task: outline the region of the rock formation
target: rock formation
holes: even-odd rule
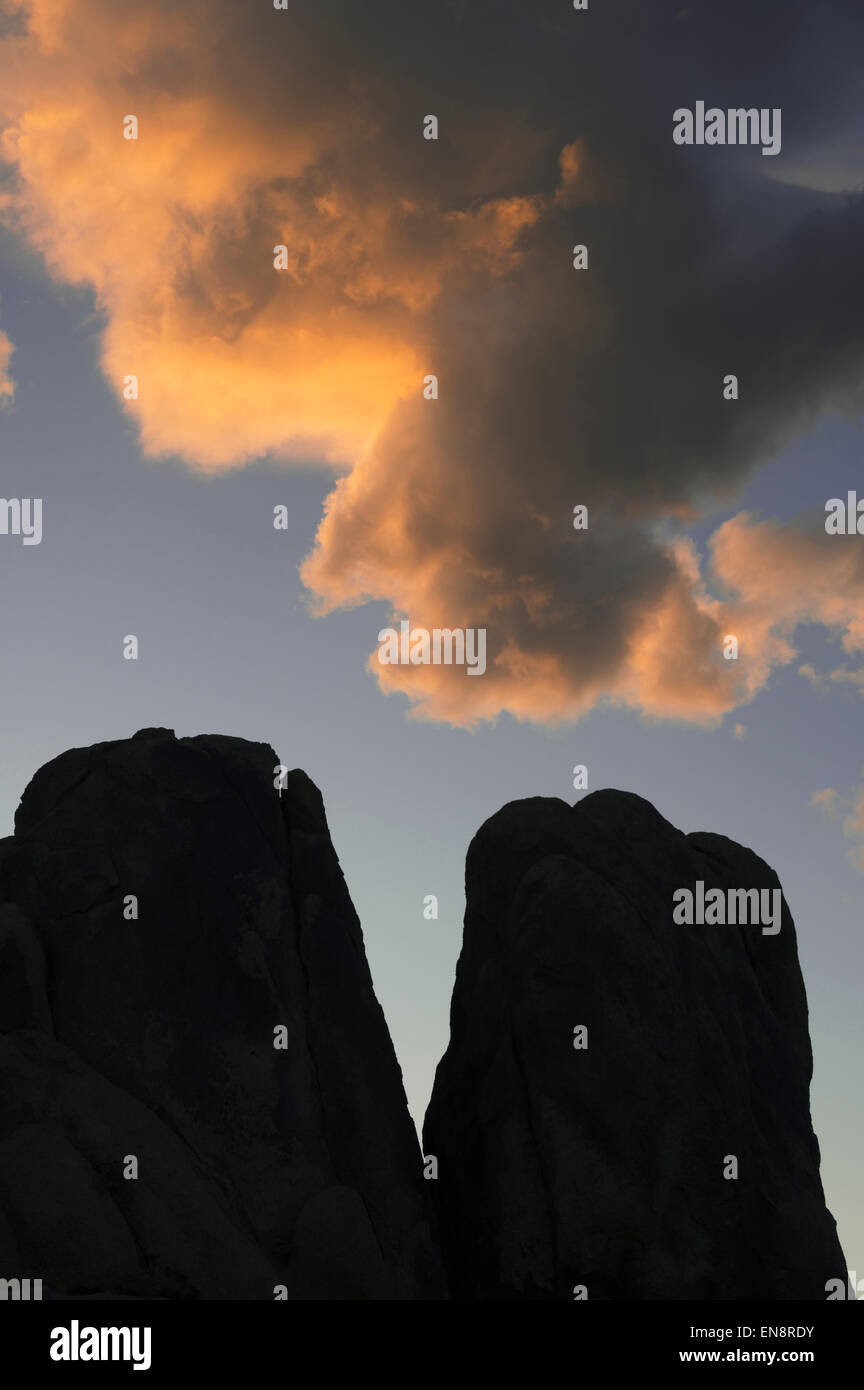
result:
[[[794,926],[784,902],[776,934],[754,925],[684,925],[673,921],[673,894],[679,889],[780,889],[775,874],[750,851],[716,834],[683,835],[636,795],[596,792],[573,807],[545,798],[509,804],[482,827],[468,851],[465,932],[452,1003],[450,1045],[438,1068],[423,1150],[438,1161],[437,1181],[427,1181],[386,1024],[374,995],[360,928],[331,842],[318,789],[298,770],[277,791],[277,757],[268,746],[217,736],[177,739],[166,729],[146,729],[131,739],[68,752],[41,769],[24,792],[13,836],[0,842],[0,1278],[42,1279],[45,1298],[430,1300],[455,1299],[824,1299],[827,1279],[846,1277],[843,1258],[823,1195],[809,1109],[811,1055]],[[431,1227],[430,1196],[436,1206],[445,1270]]]
[[[274,787],[277,757],[267,746],[224,737],[175,738],[167,729],[148,729],[129,739],[65,753],[39,771],[23,794],[13,837],[0,842],[0,1276],[42,1278],[46,1297],[273,1299],[284,1286],[290,1299],[432,1299],[444,1296],[439,1259],[430,1236],[422,1162],[386,1024],[373,992],[359,925],[330,840],[320,794],[302,771],[291,772],[281,795]]]
[[[680,925],[673,922],[673,892],[700,882],[708,889],[780,888],[775,874],[756,854],[717,834],[681,834],[638,795],[602,790],[572,806],[542,797],[508,804],[479,830],[467,854],[465,935],[452,999],[450,1044],[438,1068],[424,1132],[424,1153],[438,1157],[439,1179],[432,1184],[451,1293],[456,1299],[825,1299],[826,1280],[845,1277],[845,1263],[823,1195],[809,1109],[811,1054],[794,925],[784,901],[780,931],[769,935],[757,925]]]

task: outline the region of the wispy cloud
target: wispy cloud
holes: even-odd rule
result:
[[[826,673],[819,674],[811,664],[806,664],[799,667],[799,673],[805,677],[816,689],[825,690],[838,685],[847,684],[857,688],[860,694],[864,695],[864,668],[852,669],[841,667]]]
[[[15,350],[13,345],[6,333],[0,330],[0,404],[8,404],[14,399],[15,385],[11,375],[10,368],[11,360]]]
[[[816,805],[831,823],[840,822],[844,836],[853,843],[848,852],[848,856],[857,870],[864,875],[864,779],[861,784],[848,796],[842,796],[836,789],[828,788],[815,792],[811,798],[811,804]]]

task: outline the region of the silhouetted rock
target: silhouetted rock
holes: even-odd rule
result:
[[[446,1296],[425,1202],[435,1197],[452,1293],[457,1299],[571,1299],[580,1285],[591,1299],[824,1299],[826,1280],[845,1277],[845,1265],[822,1191],[808,1099],[812,1055],[793,923],[784,902],[776,935],[752,925],[683,925],[673,921],[673,893],[681,888],[779,889],[775,874],[751,852],[718,835],[682,835],[638,796],[598,792],[572,808],[548,798],[509,804],[483,827],[468,850],[466,929],[453,998],[451,1044],[437,1071],[424,1148],[439,1160],[438,1180],[426,1183],[393,1049],[371,983],[360,930],[328,832],[320,794],[303,772],[291,772],[281,796],[274,788],[277,758],[267,746],[215,736],[177,740],[169,730],[149,729],[128,740],[65,753],[42,769],[24,792],[13,837],[0,842],[0,1278],[42,1278],[46,1297],[270,1299],[281,1284],[293,1299],[432,1299]],[[586,1027],[588,1047],[574,1047],[574,1029]]]
[[[286,1285],[289,1298],[412,1299],[444,1296],[439,1261],[429,1234],[421,1158],[385,1020],[374,995],[361,933],[329,835],[320,794],[302,771],[291,772],[281,797],[274,787],[277,757],[267,746],[218,736],[177,740],[169,730],[147,729],[130,739],[67,752],[39,771],[23,794],[14,837],[0,842],[0,1276],[42,1278],[47,1296],[273,1299],[275,1285]],[[287,1029],[285,1049],[273,1046],[278,1027]],[[137,920],[126,899],[138,899]]]
[[[833,1219],[826,1210],[809,1110],[811,1052],[794,926],[784,901],[779,934],[763,934],[759,926],[680,925],[673,922],[673,891],[682,888],[779,888],[777,877],[754,853],[719,835],[680,833],[637,795],[603,790],[570,807],[558,800],[537,798],[509,804],[483,826],[468,849],[465,931],[452,1002],[450,1044],[439,1066],[424,1132],[424,1153],[437,1156],[440,1176],[432,1185],[452,1295],[461,1299],[573,1299],[575,1286],[586,1286],[588,1299],[825,1299],[826,1280],[847,1277]],[[587,1049],[574,1048],[574,1028],[587,1026]],[[738,1179],[723,1177],[730,1155],[738,1159]]]

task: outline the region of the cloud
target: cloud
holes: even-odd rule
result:
[[[836,789],[828,788],[814,793],[810,803],[820,808],[830,822],[836,822],[842,818],[842,828],[844,836],[853,843],[848,852],[848,857],[858,871],[864,874],[864,781],[847,797],[842,797]]]
[[[818,807],[828,820],[832,821],[838,817],[841,799],[836,789],[826,788],[813,793],[811,797],[811,804]]]
[[[850,812],[844,820],[843,825],[844,835],[855,842],[849,851],[849,856],[855,867],[860,873],[864,874],[864,783],[855,794]]]
[[[30,27],[7,38],[0,49],[4,112],[2,154],[17,176],[0,197],[6,219],[41,252],[56,279],[92,288],[106,319],[101,364],[118,394],[128,373],[140,379],[135,411],[145,451],[180,453],[197,468],[220,469],[270,451],[305,460],[311,453],[345,465],[360,459],[395,402],[422,381],[422,332],[417,322],[450,273],[482,272],[493,281],[508,271],[520,232],[537,217],[530,197],[497,196],[493,170],[485,198],[440,197],[417,167],[428,148],[420,137],[422,113],[413,102],[392,134],[387,127],[385,72],[370,70],[371,93],[361,91],[366,71],[350,56],[352,34],[363,21],[336,5],[331,29],[319,16],[267,13],[251,23],[246,5],[194,2],[181,9],[161,0],[119,10],[110,0],[34,0],[26,9]],[[123,139],[125,116],[138,119],[138,139]],[[288,248],[287,269],[274,270],[274,247]]]
[[[177,452],[198,470],[226,469],[268,452],[288,462],[316,458],[339,473],[303,574],[317,613],[376,601],[421,627],[486,627],[489,665],[482,679],[448,668],[369,665],[384,690],[407,694],[419,716],[469,724],[507,712],[525,720],[570,721],[603,702],[710,725],[763,689],[773,670],[793,662],[795,626],[812,620],[841,633],[847,651],[860,650],[864,628],[861,565],[843,541],[738,515],[718,528],[703,559],[686,526],[732,499],[753,470],[825,407],[860,408],[864,358],[864,200],[827,197],[770,182],[758,152],[682,151],[671,143],[671,110],[734,64],[767,106],[790,104],[783,135],[795,157],[796,128],[830,128],[830,102],[843,102],[855,79],[848,41],[821,55],[818,83],[812,76],[813,18],[770,3],[761,17],[741,3],[719,30],[703,15],[678,24],[675,4],[628,4],[585,20],[556,3],[362,7],[344,0],[278,12],[234,2],[32,0],[0,48],[2,154],[12,173],[0,186],[0,210],[60,280],[92,288],[105,319],[101,363],[116,392],[130,372],[141,382],[134,411],[146,453]],[[722,378],[735,371],[741,399],[723,400]],[[425,114],[438,114],[440,140],[421,138]],[[573,270],[573,245],[589,246],[589,270]],[[573,531],[573,505],[588,506],[589,529]],[[139,117],[139,140],[121,138],[125,115]],[[439,378],[438,400],[422,396],[428,373]],[[739,638],[739,660],[723,657],[728,634]],[[274,270],[274,246],[287,247],[287,269]]]
[[[847,684],[856,687],[864,697],[864,668],[852,670],[843,666],[826,673],[819,674],[812,665],[808,663],[799,667],[799,674],[803,675],[816,689],[824,690],[833,685]]]
[[[14,348],[9,338],[4,332],[0,331],[0,404],[9,403],[14,399],[15,387],[9,371],[11,358],[14,352]]]

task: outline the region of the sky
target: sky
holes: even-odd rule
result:
[[[812,1103],[826,1193],[850,1267],[864,1269],[864,1221],[856,1162],[864,1137],[859,1095],[864,847],[864,536],[825,533],[825,502],[860,487],[864,358],[862,15],[852,3],[600,4],[348,4],[185,3],[37,0],[0,7],[0,468],[3,496],[43,498],[42,544],[0,535],[5,753],[0,789],[0,834],[35,769],[62,751],[164,724],[181,736],[215,731],[267,742],[319,784],[418,1125],[448,1033],[449,998],[461,940],[464,856],[473,833],[506,801],[537,794],[575,800],[573,766],[587,765],[590,789],[615,786],[647,796],[680,829],[721,832],[753,848],[777,870],[797,926],[815,1059]],[[378,663],[378,631],[405,617],[415,625],[486,628],[488,671]],[[782,148],[675,145],[673,112],[697,103],[782,110]],[[123,638],[138,635],[139,660],[123,660]],[[573,530],[575,504],[588,506],[588,530]],[[738,376],[738,400],[723,399],[725,374]],[[425,895],[439,897],[439,919],[423,918]],[[588,269],[573,269],[573,246],[588,247]],[[738,636],[738,660],[723,659],[725,635]],[[438,140],[422,136],[428,114],[438,116]]]

